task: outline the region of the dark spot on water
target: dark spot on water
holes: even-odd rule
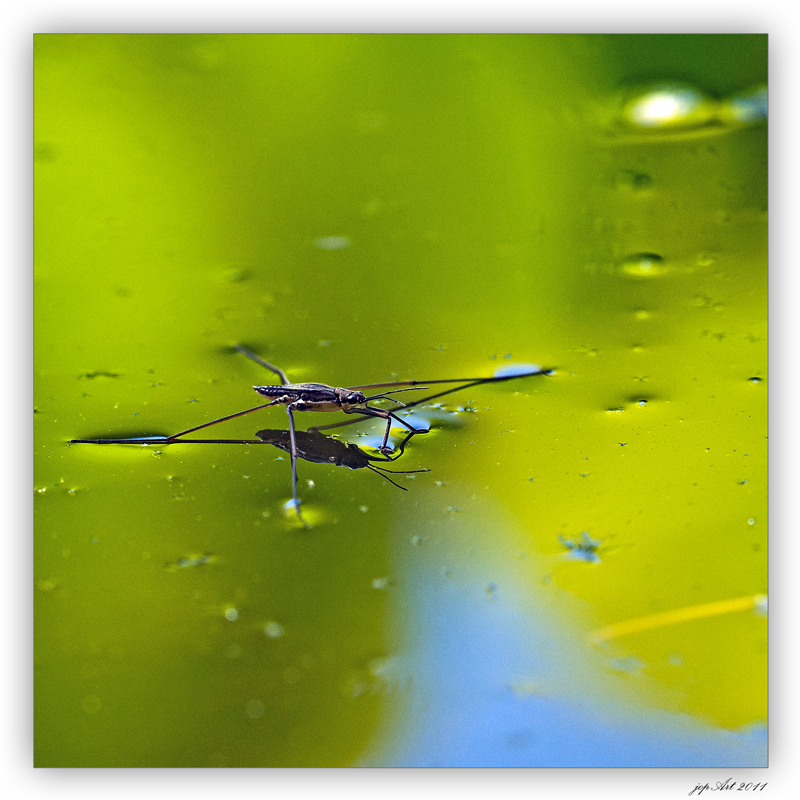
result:
[[[579,540],[574,542],[566,539],[561,535],[558,536],[560,543],[568,550],[567,557],[568,559],[584,561],[588,563],[601,563],[597,551],[601,544],[601,540],[593,540],[586,531],[583,531]]]
[[[620,170],[615,177],[615,183],[617,188],[636,192],[643,191],[651,187],[653,183],[653,179],[650,175],[632,170]]]
[[[105,370],[98,370],[98,371],[82,373],[77,377],[80,379],[84,378],[92,380],[99,378],[115,379],[120,377],[120,373],[113,372]]]
[[[57,159],[58,153],[58,148],[51,143],[45,142],[41,142],[34,145],[34,160],[40,163],[52,163]]]
[[[213,563],[217,558],[211,554],[202,554],[197,556],[189,556],[179,559],[175,562],[171,563],[165,565],[165,570],[173,572],[182,569],[197,567]]]

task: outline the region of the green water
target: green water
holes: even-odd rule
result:
[[[590,632],[622,621],[766,592],[766,196],[766,125],[737,111],[735,99],[767,82],[765,36],[39,36],[35,40],[36,473],[35,510],[36,763],[40,766],[344,766],[360,763],[415,725],[414,692],[426,686],[425,654],[436,644],[425,599],[442,592],[456,617],[512,608],[525,626],[556,629],[594,700],[687,716],[709,730],[743,730],[766,719],[766,621],[751,611],[722,612],[590,645]],[[299,491],[313,528],[304,531],[282,508],[291,495],[288,457],[270,446],[68,446],[71,438],[173,433],[259,403],[251,387],[275,378],[230,348],[243,343],[300,380],[347,386],[393,380],[480,376],[517,362],[555,367],[554,375],[479,387],[452,397],[432,433],[414,438],[396,468],[432,471],[400,478],[404,493],[371,473],[300,462]],[[664,84],[700,103],[662,124],[634,125],[640,97]],[[504,681],[528,695],[570,698],[569,679],[554,688],[525,658]],[[272,409],[212,429],[226,438],[251,438],[261,428],[286,428],[285,411]],[[599,560],[568,558],[585,531]],[[446,687],[454,660],[436,668],[437,685]],[[298,414],[300,428],[332,420]]]

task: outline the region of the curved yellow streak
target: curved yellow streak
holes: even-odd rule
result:
[[[767,599],[765,595],[759,594],[681,608],[670,611],[618,622],[596,630],[590,636],[590,643],[596,644],[607,640],[634,633],[712,616],[754,609],[765,609]]]

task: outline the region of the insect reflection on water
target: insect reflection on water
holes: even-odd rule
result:
[[[168,436],[150,436],[109,439],[73,439],[70,443],[164,445],[185,443],[204,444],[271,444],[290,453],[292,474],[292,500],[295,513],[304,527],[309,527],[301,512],[297,489],[297,457],[319,463],[330,463],[355,469],[366,467],[382,475],[399,488],[404,489],[387,476],[387,472],[402,472],[380,467],[374,462],[395,460],[403,454],[406,444],[413,435],[428,433],[429,428],[416,428],[390,410],[370,405],[370,402],[390,400],[405,410],[451,393],[482,384],[538,375],[551,375],[553,370],[534,365],[507,367],[490,377],[474,378],[397,381],[341,388],[319,383],[290,384],[284,371],[264,360],[242,345],[236,345],[234,349],[278,376],[282,384],[254,386],[255,392],[272,399],[268,403],[218,418]],[[186,435],[276,405],[285,405],[289,421],[289,431],[264,430],[257,433],[258,439],[186,439]],[[321,430],[362,422],[367,418],[379,418],[387,421],[381,444],[377,449],[379,456],[369,455],[358,447],[321,434]],[[313,427],[304,432],[295,430],[294,411],[341,412],[358,417],[352,419]],[[388,395],[395,393],[427,389],[429,384],[462,384],[409,403],[403,403]],[[398,449],[391,448],[388,443],[393,420],[406,428],[407,433]],[[384,389],[379,393],[367,396],[362,389]],[[405,472],[424,472],[429,470],[410,470]]]

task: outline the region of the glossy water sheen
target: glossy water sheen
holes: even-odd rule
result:
[[[513,766],[756,766],[765,762],[766,623],[760,596],[766,592],[766,37],[306,36],[47,36],[36,38],[36,764],[43,766],[309,766],[370,765]],[[275,376],[231,349],[240,342],[286,371],[290,381],[352,386],[395,380],[501,375],[537,363],[555,372],[475,387],[411,411],[431,431],[414,437],[392,469],[431,471],[395,476],[405,493],[368,471],[300,461],[298,489],[311,530],[300,528],[291,507],[289,454],[266,445],[66,444],[70,438],[161,437],[258,404],[251,386],[276,383]],[[630,99],[667,86],[694,103],[675,124],[631,125]],[[252,440],[258,430],[287,428],[286,410],[277,406],[202,432]],[[380,443],[381,419],[337,432],[363,445]],[[299,428],[333,422],[336,414],[296,414]]]

